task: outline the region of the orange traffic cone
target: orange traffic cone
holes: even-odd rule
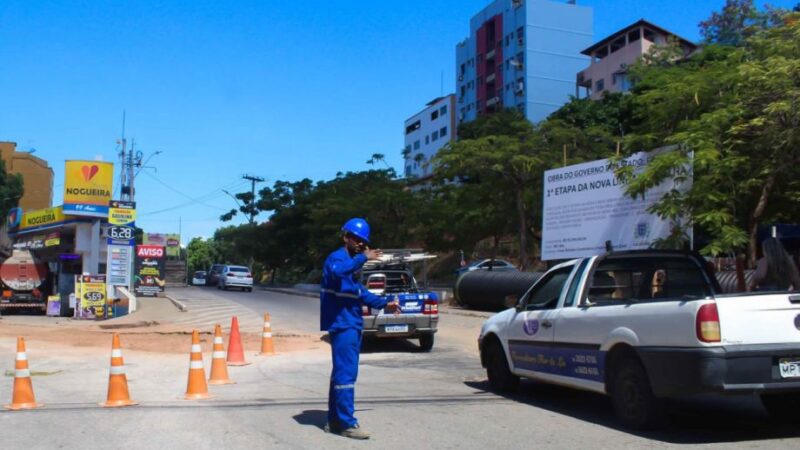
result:
[[[269,313],[264,313],[264,323],[262,335],[262,341],[260,355],[272,355],[275,353],[273,343],[272,337],[272,333]]]
[[[44,406],[36,402],[32,386],[31,377],[25,348],[24,337],[18,337],[16,358],[15,363],[15,376],[13,390],[12,405],[5,405],[5,408],[12,410],[32,409]]]
[[[233,366],[240,366],[249,365],[250,363],[245,360],[241,337],[239,331],[238,319],[235,315],[232,319],[227,356],[227,364]]]
[[[215,332],[213,344],[212,363],[210,375],[208,382],[213,385],[231,384],[236,383],[229,378],[227,369],[226,358],[221,328],[221,324],[217,324],[215,328]]]
[[[190,365],[188,379],[187,389],[184,399],[205,399],[210,398],[206,381],[199,335],[198,330],[193,330],[192,337],[192,344],[190,358]]]
[[[118,407],[135,405],[138,403],[130,399],[130,398],[122,353],[120,343],[119,334],[113,333],[109,381],[107,399],[105,403],[99,404],[104,407]]]

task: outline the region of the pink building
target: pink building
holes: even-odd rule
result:
[[[580,98],[587,96],[594,100],[601,99],[605,92],[625,92],[631,89],[632,85],[628,77],[628,66],[634,63],[642,56],[648,52],[653,45],[666,45],[669,39],[676,39],[687,56],[698,47],[693,43],[643,19],[635,23],[594,44],[580,53],[591,57],[590,66],[577,74],[576,91],[576,96]]]

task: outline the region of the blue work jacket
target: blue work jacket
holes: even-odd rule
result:
[[[324,264],[322,277],[320,299],[320,325],[322,331],[334,331],[346,329],[363,329],[362,304],[378,309],[385,307],[388,300],[371,293],[360,283],[357,277],[357,273],[367,260],[366,255],[358,254],[351,258],[346,248],[343,247],[329,255]]]

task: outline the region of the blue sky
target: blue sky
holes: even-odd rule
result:
[[[55,172],[54,204],[61,204],[64,159],[103,159],[115,162],[123,109],[127,111],[126,134],[145,155],[160,151],[149,163],[157,169],[143,171],[137,178],[138,225],[151,232],[178,232],[180,218],[184,244],[192,236],[210,236],[220,224],[217,216],[236,205],[221,189],[237,192],[250,188],[240,177],[246,173],[264,177],[270,185],[274,180],[330,179],[339,171],[368,169],[365,161],[374,153],[386,153],[388,163],[401,171],[404,120],[442,92],[454,91],[454,46],[468,34],[470,17],[490,2],[485,0],[321,1],[129,1],[3,0],[0,4],[0,140],[17,142],[21,151],[36,149],[36,155],[49,161]],[[723,5],[725,0],[674,0],[663,2],[628,0],[578,0],[579,4],[594,7],[595,41],[643,17],[690,40],[699,40],[697,24]],[[772,0],[771,5],[792,7],[797,0]]]

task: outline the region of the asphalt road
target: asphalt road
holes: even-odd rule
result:
[[[372,442],[358,442],[323,433],[330,362],[326,349],[254,359],[254,365],[230,369],[236,385],[211,387],[215,398],[201,403],[176,400],[185,387],[186,358],[139,353],[126,354],[132,392],[142,405],[122,410],[103,410],[90,399],[104,396],[104,382],[87,383],[105,370],[105,356],[96,364],[67,352],[35,360],[37,372],[64,368],[68,362],[80,364],[53,376],[33,378],[40,400],[51,398],[46,409],[24,412],[0,412],[0,428],[10,430],[0,442],[0,448],[362,448],[378,445],[382,448],[456,448],[460,450],[494,448],[653,448],[700,444],[718,448],[783,448],[800,446],[800,426],[770,423],[755,398],[691,400],[674,403],[669,425],[659,432],[635,433],[617,427],[609,401],[603,396],[525,381],[519,394],[502,397],[489,392],[474,344],[482,316],[453,311],[442,314],[436,345],[431,353],[417,353],[415,343],[407,341],[367,343],[362,355],[357,392],[357,414],[363,427],[373,433]],[[318,300],[311,298],[260,291],[213,293],[261,313],[266,307],[276,322],[304,333],[318,333]],[[0,341],[0,356],[13,353],[13,341]],[[5,402],[10,378],[6,378],[0,393]]]

